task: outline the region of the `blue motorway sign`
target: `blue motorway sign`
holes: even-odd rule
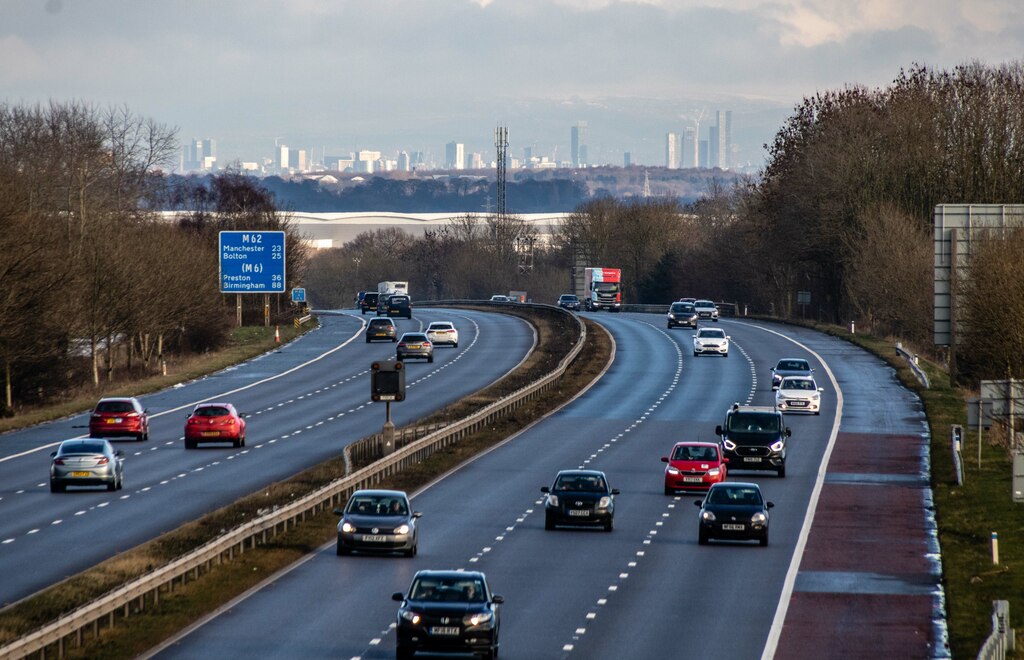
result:
[[[291,297],[292,301],[297,303],[302,302],[303,304],[306,300],[306,295],[305,288],[297,288],[292,289],[291,293]]]
[[[219,236],[220,276],[220,289],[222,293],[283,293],[285,289],[285,231],[220,231]]]

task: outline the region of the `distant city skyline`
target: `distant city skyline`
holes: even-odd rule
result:
[[[992,65],[1021,58],[1024,48],[1024,14],[1019,1],[892,0],[884,3],[811,0],[435,0],[428,3],[406,2],[223,0],[213,3],[166,3],[119,0],[30,0],[0,4],[0,103],[21,104],[78,101],[97,106],[122,106],[176,129],[181,148],[195,135],[215,138],[217,163],[280,157],[267,151],[277,138],[317,162],[326,155],[375,150],[393,159],[420,152],[423,161],[442,162],[446,143],[462,142],[468,159],[493,160],[493,126],[509,125],[511,154],[529,148],[553,162],[573,161],[571,127],[587,122],[575,157],[590,164],[622,162],[626,150],[635,164],[663,164],[665,134],[680,134],[680,167],[725,153],[733,167],[762,167],[767,153],[764,149],[802,98],[849,85],[883,87],[914,63],[947,70],[972,60]],[[732,136],[707,134],[717,108],[732,108]]]

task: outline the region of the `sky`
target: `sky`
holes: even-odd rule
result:
[[[625,150],[640,164],[663,165],[665,136],[721,109],[731,109],[739,161],[763,165],[765,145],[801,98],[850,84],[881,87],[914,63],[945,70],[972,60],[994,65],[1024,58],[1024,2],[1018,0],[448,0],[0,0],[0,103],[29,104],[76,100],[100,106],[120,105],[178,130],[179,139],[216,138],[220,163],[269,157],[276,141],[320,156],[371,148],[393,158],[399,150],[422,151],[441,161],[446,142],[456,141],[493,159],[493,130],[508,125],[511,156],[519,156],[524,145],[561,160],[568,157],[570,125],[586,120],[590,162],[620,164]]]

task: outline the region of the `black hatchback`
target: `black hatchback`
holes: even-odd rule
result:
[[[711,539],[750,540],[758,540],[761,546],[767,546],[769,537],[769,511],[775,504],[765,501],[758,485],[754,483],[732,482],[722,482],[713,485],[703,500],[697,500],[693,503],[700,508],[699,521],[698,544],[705,545]]]
[[[499,656],[500,604],[504,602],[502,596],[491,594],[484,573],[474,571],[434,570],[421,570],[415,574],[408,593],[397,592],[392,595],[392,599],[401,603],[397,618],[396,633],[396,655],[398,659],[411,658],[419,650],[440,653],[473,653],[492,660]]]
[[[364,314],[368,311],[377,312],[378,308],[379,293],[375,292],[366,292],[362,299],[359,302],[361,314]]]
[[[551,530],[560,525],[577,525],[602,526],[608,532],[613,530],[614,508],[614,497],[619,494],[619,489],[610,489],[605,473],[594,470],[563,470],[558,473],[551,487],[542,487],[540,491],[547,495],[545,499],[545,530]]]

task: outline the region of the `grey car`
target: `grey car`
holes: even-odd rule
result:
[[[790,376],[802,376],[807,377],[811,376],[814,370],[807,359],[803,358],[781,358],[771,371],[772,375],[771,383],[773,391],[777,390],[783,378]]]
[[[123,488],[123,452],[114,449],[108,440],[96,438],[64,440],[55,452],[51,452],[50,485],[51,493],[64,492],[68,486],[105,486],[109,492]]]
[[[670,308],[667,314],[667,325],[668,329],[678,326],[696,328],[698,327],[698,313],[692,304],[683,302],[676,302],[671,304]]]
[[[342,516],[337,527],[336,555],[347,555],[354,551],[367,552],[400,552],[407,557],[416,556],[418,548],[418,535],[417,520],[423,514],[411,510],[410,502],[405,492],[390,490],[358,490],[351,496],[344,510],[336,509],[335,514]]]
[[[418,332],[416,333],[407,333],[403,334],[396,347],[396,356],[397,360],[402,361],[412,358],[426,359],[428,363],[433,363],[433,345],[425,333]]]

